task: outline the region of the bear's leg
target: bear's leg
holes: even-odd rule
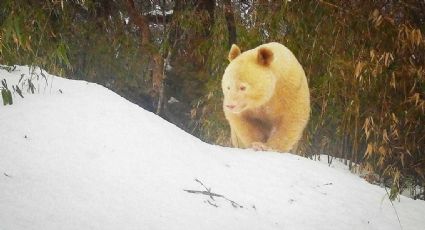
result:
[[[233,147],[239,148],[243,148],[241,141],[238,137],[235,131],[231,128],[231,142]]]
[[[275,127],[267,141],[266,145],[272,149],[278,151],[283,152],[287,152],[291,150],[301,137],[301,133],[299,128],[282,125],[278,125],[280,126]]]
[[[240,117],[232,116],[228,116],[229,123],[231,127],[232,145],[239,148],[252,148],[252,143],[256,142],[260,142],[264,143],[266,140],[266,136],[264,132],[261,127],[247,119]]]

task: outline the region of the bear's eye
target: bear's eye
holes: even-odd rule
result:
[[[240,90],[243,91],[247,90],[246,89],[246,86],[240,86]]]
[[[227,89],[230,90],[230,87],[228,85]]]

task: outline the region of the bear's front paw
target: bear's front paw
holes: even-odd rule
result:
[[[271,149],[263,143],[261,142],[253,142],[251,145],[252,149],[256,151],[267,151]]]

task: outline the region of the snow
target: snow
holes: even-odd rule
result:
[[[403,197],[391,204],[383,188],[370,184],[357,176],[346,171],[294,155],[227,148],[206,144],[159,117],[131,103],[109,90],[97,84],[60,78],[47,74],[48,86],[43,78],[38,83],[40,90],[34,94],[24,93],[24,99],[15,94],[13,106],[0,106],[0,230],[37,229],[243,229],[400,229],[408,230],[421,229],[425,226],[425,202]],[[20,66],[10,73],[0,69],[0,79],[6,79],[10,88],[19,81],[21,74],[28,74],[28,67]]]
[[[147,12],[148,15],[157,16],[167,15],[171,15],[173,14],[173,10],[163,10],[160,6],[156,5],[155,4],[155,9],[151,10],[148,14]]]

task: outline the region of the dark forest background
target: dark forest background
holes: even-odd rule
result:
[[[282,1],[254,0],[152,0],[148,1],[134,0],[0,0],[0,63],[6,65],[18,64],[39,66],[52,74],[99,83],[146,109],[159,115],[208,143],[229,146],[229,130],[222,111],[221,75],[228,63],[226,57],[231,44],[236,43],[244,50],[272,41],[280,42],[292,50],[305,69],[311,91],[312,116],[298,151],[301,156],[314,157],[325,154],[344,159],[353,171],[359,173],[369,182],[387,185],[392,199],[405,189],[415,198],[425,199],[425,44],[425,1],[374,0]]]

